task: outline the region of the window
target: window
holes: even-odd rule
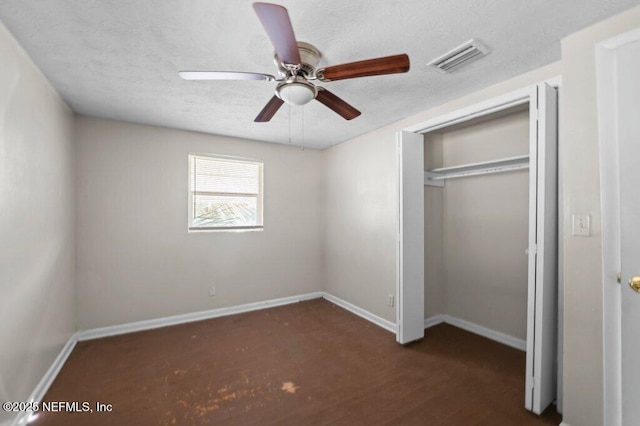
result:
[[[230,158],[199,155],[189,155],[189,230],[261,229],[263,224],[262,187],[262,162]]]

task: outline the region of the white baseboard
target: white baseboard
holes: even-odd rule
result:
[[[424,324],[424,328],[426,329],[441,323],[445,322],[445,315],[441,314],[439,314],[426,319],[425,318]]]
[[[154,319],[92,329],[84,331],[78,333],[78,341],[82,341],[112,336],[153,329],[174,325],[209,319],[242,313],[279,306],[323,297],[323,291],[306,294],[240,305],[209,310]]]
[[[45,394],[55,379],[73,350],[77,342],[77,333],[74,333],[69,339],[35,388],[27,401],[30,402],[41,402]],[[21,425],[25,425],[29,423],[31,419],[32,413],[28,412],[20,412],[11,424],[16,426]]]
[[[563,421],[559,426],[570,426],[569,423],[567,423]]]
[[[427,328],[443,322],[498,342],[522,351],[526,351],[526,341],[514,337],[476,324],[471,322],[450,316],[451,315],[441,314],[425,319],[424,326]]]
[[[323,297],[327,300],[359,316],[391,332],[395,334],[397,330],[396,324],[392,322],[382,318],[363,309],[357,306],[343,300],[326,292],[325,291]]]

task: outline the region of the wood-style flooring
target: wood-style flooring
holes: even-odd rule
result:
[[[94,412],[40,412],[32,424],[43,425],[335,425],[558,425],[562,418],[551,408],[539,418],[523,409],[525,353],[445,324],[427,329],[423,340],[404,347],[397,344],[392,334],[321,298],[281,307],[79,343],[45,396],[44,401],[77,402],[78,411],[88,406]],[[96,412],[97,402],[111,405],[112,411]]]

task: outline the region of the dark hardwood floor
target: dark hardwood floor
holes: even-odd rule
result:
[[[447,325],[438,325],[427,330],[425,339],[404,347],[397,344],[392,334],[322,299],[316,299],[287,306],[79,343],[46,395],[44,401],[77,401],[81,410],[84,401],[94,412],[40,412],[32,425],[190,425],[195,424],[270,425],[558,425],[562,419],[552,408],[539,418],[523,409],[525,353]],[[96,412],[97,402],[112,405],[112,411]]]

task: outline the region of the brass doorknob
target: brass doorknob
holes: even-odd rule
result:
[[[632,289],[637,292],[640,293],[640,276],[634,276],[629,280],[629,284]]]

